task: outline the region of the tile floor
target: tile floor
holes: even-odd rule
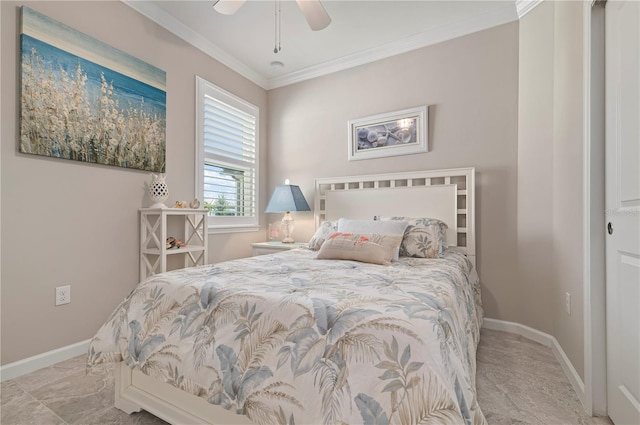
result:
[[[587,416],[577,396],[550,348],[514,334],[483,329],[477,355],[477,385],[478,400],[489,425],[525,424],[529,425],[613,425],[609,418]]]
[[[612,425],[608,418],[592,418],[587,416],[550,349],[516,335],[497,331],[483,330],[477,356],[478,363],[477,384],[479,403],[490,425],[520,424],[525,425]],[[128,415],[113,407],[113,386],[112,367],[104,366],[86,375],[84,357],[80,356],[0,384],[0,424],[5,425],[118,425],[125,424],[148,425],[158,425],[166,423],[145,412]]]

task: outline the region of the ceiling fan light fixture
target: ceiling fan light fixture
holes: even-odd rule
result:
[[[322,4],[319,0],[295,0],[306,19],[310,27],[314,31],[318,31],[324,29],[331,23],[331,19]]]
[[[246,1],[247,0],[214,0],[213,7],[216,12],[226,15],[231,15],[235,14]]]
[[[295,0],[310,27],[314,31],[318,31],[324,29],[331,23],[331,19],[325,9],[320,0]],[[246,1],[247,0],[214,0],[213,7],[219,13],[227,15],[233,15],[239,10]]]
[[[310,27],[314,31],[318,31],[324,29],[331,23],[331,19],[325,9],[320,0],[295,0]],[[214,0],[213,7],[217,12],[227,15],[233,15],[238,11],[247,0]],[[275,0],[275,45],[273,51],[274,55],[281,51],[281,15],[280,0]]]

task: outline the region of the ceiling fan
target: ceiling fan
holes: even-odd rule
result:
[[[317,31],[324,29],[331,23],[331,19],[321,3],[320,0],[295,0],[312,30]],[[214,2],[213,8],[218,12],[222,14],[229,15],[234,15],[247,0],[218,0]]]

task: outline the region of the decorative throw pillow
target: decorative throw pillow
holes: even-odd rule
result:
[[[408,221],[399,220],[387,221],[365,220],[356,220],[341,218],[338,221],[338,232],[345,233],[371,234],[384,235],[403,235],[408,224]],[[399,247],[394,253],[393,260],[396,261],[399,259]]]
[[[332,259],[351,260],[382,265],[387,265],[391,263],[394,253],[398,248],[402,240],[402,235],[396,235],[365,234],[343,233],[337,232],[331,235],[320,248],[318,253],[315,258],[318,259]]]
[[[387,221],[407,221],[408,225],[405,230],[404,235],[400,249],[400,255],[405,256],[423,258],[443,258],[443,250],[447,248],[446,235],[446,231],[448,227],[443,221],[437,219],[429,218],[391,217],[379,217],[380,220]]]
[[[308,244],[308,248],[315,251],[319,250],[322,245],[325,241],[330,236],[337,231],[337,222],[324,221],[318,228],[313,236],[310,240]]]

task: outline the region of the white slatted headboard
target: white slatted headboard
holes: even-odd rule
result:
[[[376,215],[387,216],[428,217],[437,218],[447,223],[449,227],[447,238],[448,246],[455,246],[466,254],[475,266],[475,168],[460,168],[439,170],[358,176],[325,178],[315,179],[315,206],[314,211],[316,228],[323,220],[336,220],[340,217],[371,220]]]

